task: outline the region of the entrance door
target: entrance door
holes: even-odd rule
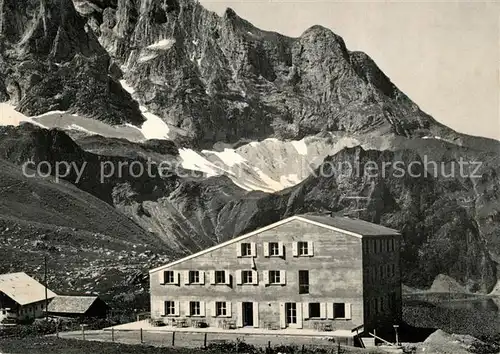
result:
[[[292,326],[293,327],[297,325],[297,304],[295,303],[286,303],[285,306],[286,325],[288,326]]]
[[[253,311],[253,303],[251,302],[243,302],[242,305],[243,322],[243,326],[253,326],[254,324]]]

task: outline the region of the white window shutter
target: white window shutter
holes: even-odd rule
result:
[[[264,270],[263,273],[263,277],[264,283],[265,285],[269,285],[270,284],[269,277],[269,272],[268,270]]]
[[[302,327],[303,329],[303,315],[302,311],[303,309],[301,305],[301,303],[296,303],[296,307],[297,313],[296,311],[297,319],[297,328],[301,329]]]
[[[241,302],[237,302],[237,310],[236,308],[237,314],[237,327],[243,327],[243,303]]]
[[[308,244],[308,254],[309,256],[313,256],[314,254],[314,243],[311,241],[309,241]]]
[[[224,269],[225,279],[225,285],[230,285],[230,271],[226,269],[225,271]]]
[[[159,274],[159,278],[160,284],[165,284],[165,271],[161,271]]]
[[[180,314],[180,301],[175,301],[174,304],[174,316],[179,316]]]
[[[305,320],[309,319],[309,303],[307,302],[306,302],[302,303],[303,312],[302,310],[303,317]]]
[[[327,318],[330,319],[334,319],[334,304],[332,303],[327,303],[326,306],[327,306],[326,310]]]
[[[278,248],[279,254],[278,252],[279,257],[284,257],[284,246],[283,242],[279,242],[278,244]]]
[[[184,273],[184,283],[185,285],[189,285],[190,284],[189,275],[189,270],[185,270]]]
[[[252,284],[254,285],[258,285],[259,283],[258,275],[258,271],[254,270],[252,272]]]
[[[232,303],[230,302],[226,302],[227,316],[228,317],[232,317]]]
[[[352,306],[351,303],[346,303],[345,306],[345,318],[347,319],[351,319],[352,317],[352,313],[351,315],[352,310]]]
[[[215,274],[215,270],[210,270],[209,274],[210,276],[210,284],[214,285],[215,284],[216,284]]]
[[[205,272],[203,271],[199,271],[199,283],[203,285],[204,283],[205,285]]]
[[[242,270],[237,270],[236,273],[236,285],[242,285]]]
[[[284,270],[280,270],[280,284],[282,285],[286,285],[286,271]]]
[[[286,328],[286,318],[285,307],[285,303],[280,303],[280,328]]]
[[[236,246],[237,257],[242,257],[242,248],[241,243],[237,243]]]
[[[216,301],[211,301],[210,304],[210,316],[215,317],[216,317],[217,313],[216,312]]]
[[[264,242],[263,246],[264,252],[264,257],[270,257],[269,243],[268,242]]]
[[[190,315],[190,303],[189,301],[185,301],[184,304],[184,311],[183,311],[185,316],[189,317]]]
[[[298,256],[298,242],[293,242],[293,256],[296,257]]]
[[[259,303],[257,302],[253,302],[253,327],[258,328],[259,326]]]
[[[200,301],[200,316],[206,316],[206,308],[205,301]]]
[[[327,315],[327,308],[326,303],[320,303],[320,317],[321,319],[325,319]]]
[[[156,306],[157,305],[154,312],[157,313],[159,312],[161,316],[165,316],[166,315],[166,311],[167,301],[160,301],[156,302]]]
[[[257,255],[257,249],[256,244],[257,243],[253,242],[249,245],[251,245],[251,253],[252,257],[256,257]]]

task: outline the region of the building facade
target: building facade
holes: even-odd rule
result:
[[[345,334],[367,331],[399,323],[401,316],[401,284],[399,260],[399,233],[389,228],[354,219],[316,215],[302,215],[289,218],[150,271],[151,303],[151,318],[169,323],[188,320],[214,327],[250,327],[270,329],[298,328],[316,330],[341,331]]]
[[[0,275],[0,322],[8,320],[17,322],[42,317],[45,313],[45,304],[55,297],[55,293],[48,289],[43,285],[23,272],[16,273],[4,274]]]

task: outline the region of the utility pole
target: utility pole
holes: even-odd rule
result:
[[[45,254],[44,259],[44,275],[45,293],[45,320],[48,321],[48,295],[47,272],[47,257]]]

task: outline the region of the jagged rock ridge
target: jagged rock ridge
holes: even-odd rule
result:
[[[0,99],[16,105],[19,111],[29,116],[36,115],[51,111],[66,111],[97,119],[114,124],[129,122],[139,125],[144,121],[138,105],[122,87],[117,80],[121,77],[121,71],[114,64],[84,19],[77,13],[71,0],[28,0],[24,1],[10,0],[0,0]]]
[[[359,52],[349,52],[341,37],[320,26],[313,26],[297,39],[258,29],[229,9],[222,18],[190,0],[156,0],[145,3],[134,0],[121,0],[117,2],[90,1],[77,2],[86,5],[86,15],[99,37],[100,42],[123,69],[127,82],[136,89],[135,98],[177,129],[171,138],[187,141],[190,145],[209,146],[218,141],[235,142],[241,139],[254,140],[269,137],[300,139],[305,136],[325,130],[340,130],[360,133],[373,131],[409,136],[415,136],[445,129],[423,112],[390,81],[366,54]]]

